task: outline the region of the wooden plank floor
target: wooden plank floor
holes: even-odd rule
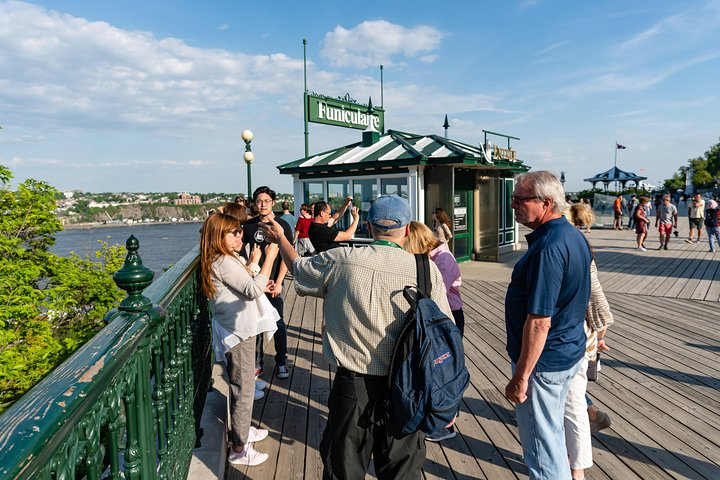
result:
[[[612,416],[613,426],[593,436],[595,466],[585,472],[588,479],[720,479],[720,305],[720,254],[707,254],[707,244],[685,244],[686,229],[671,245],[671,251],[634,251],[634,233],[593,230],[587,237],[594,246],[599,272],[616,320],[607,336],[611,351],[605,355],[600,380],[589,385],[589,392],[598,406]],[[437,444],[427,443],[427,457],[423,471],[425,479],[527,479],[514,417],[514,406],[503,397],[504,387],[511,371],[505,348],[504,297],[508,282],[495,274],[489,276],[482,266],[473,265],[463,284],[466,320],[465,348],[472,383],[465,396],[455,438]],[[282,381],[266,373],[263,378],[272,384],[265,398],[255,403],[253,424],[271,430],[270,438],[256,445],[257,449],[270,454],[270,459],[259,467],[242,468],[228,465],[227,479],[321,479],[322,469],[318,448],[327,413],[327,401],[333,372],[321,354],[322,301],[300,297],[288,286],[285,309],[292,377]],[[657,248],[657,236],[654,232],[645,245]],[[266,372],[272,369],[272,355],[266,355]],[[514,261],[519,254],[506,256]]]

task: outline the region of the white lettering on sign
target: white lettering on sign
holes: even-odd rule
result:
[[[324,102],[318,101],[318,118],[354,125],[366,126],[368,122],[367,115],[359,110],[348,110],[343,107],[339,108],[331,106]],[[374,129],[380,129],[380,120],[378,116],[373,115],[372,117]]]

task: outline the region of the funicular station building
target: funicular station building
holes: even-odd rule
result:
[[[368,109],[361,141],[316,154],[279,166],[279,172],[293,176],[293,190],[297,211],[300,204],[325,200],[336,210],[347,196],[352,196],[361,214],[356,236],[357,244],[370,237],[365,221],[372,201],[380,195],[394,193],[408,200],[416,220],[432,226],[432,214],[436,208],[443,208],[452,220],[454,233],[449,246],[458,260],[496,260],[502,252],[515,249],[518,244],[516,223],[510,206],[515,174],[530,170],[516,156],[516,151],[510,147],[510,140],[516,138],[487,131],[477,146],[450,139],[446,136],[417,134],[393,130],[382,134],[376,130],[383,121],[367,121],[375,112],[370,101],[368,106],[353,104],[341,105],[343,109]],[[322,103],[343,104],[336,99],[310,95],[310,112],[327,113],[332,107]],[[507,139],[507,149],[493,144],[488,137]],[[341,229],[348,228],[348,215],[338,224]],[[348,127],[357,128],[348,121]]]

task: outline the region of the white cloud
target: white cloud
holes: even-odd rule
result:
[[[157,38],[149,32],[120,30],[104,22],[94,22],[19,2],[0,3],[0,69],[4,77],[0,82],[0,105],[8,106],[2,121],[15,124],[42,123],[61,120],[65,127],[98,128],[100,124],[140,128],[168,128],[173,122],[184,120],[188,128],[201,128],[220,116],[238,113],[264,95],[278,95],[297,88],[297,79],[302,77],[302,62],[282,54],[250,55],[218,49],[199,49],[174,38]]]
[[[436,28],[423,25],[411,28],[407,28],[384,20],[363,21],[354,28],[349,30],[341,26],[337,26],[333,31],[326,34],[321,54],[331,62],[334,66],[345,67],[367,68],[372,66],[398,64],[394,57],[401,56],[407,59],[421,57],[422,61],[434,61],[434,56],[426,54],[438,49],[445,34]]]

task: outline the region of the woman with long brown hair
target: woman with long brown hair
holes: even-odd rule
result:
[[[225,362],[230,386],[230,402],[232,451],[228,457],[229,463],[252,466],[258,465],[267,459],[269,455],[255,451],[251,444],[267,437],[269,431],[250,427],[255,388],[255,344],[257,335],[275,331],[278,314],[265,298],[271,268],[278,251],[275,245],[266,247],[265,254],[268,259],[256,275],[234,254],[242,246],[242,228],[239,220],[227,214],[219,213],[210,215],[206,220],[201,231],[200,252],[200,287],[209,300],[212,317],[213,342],[216,358]]]
[[[433,221],[433,231],[435,235],[441,243],[448,243],[452,236],[451,222],[447,213],[441,208],[436,208],[432,215]]]

